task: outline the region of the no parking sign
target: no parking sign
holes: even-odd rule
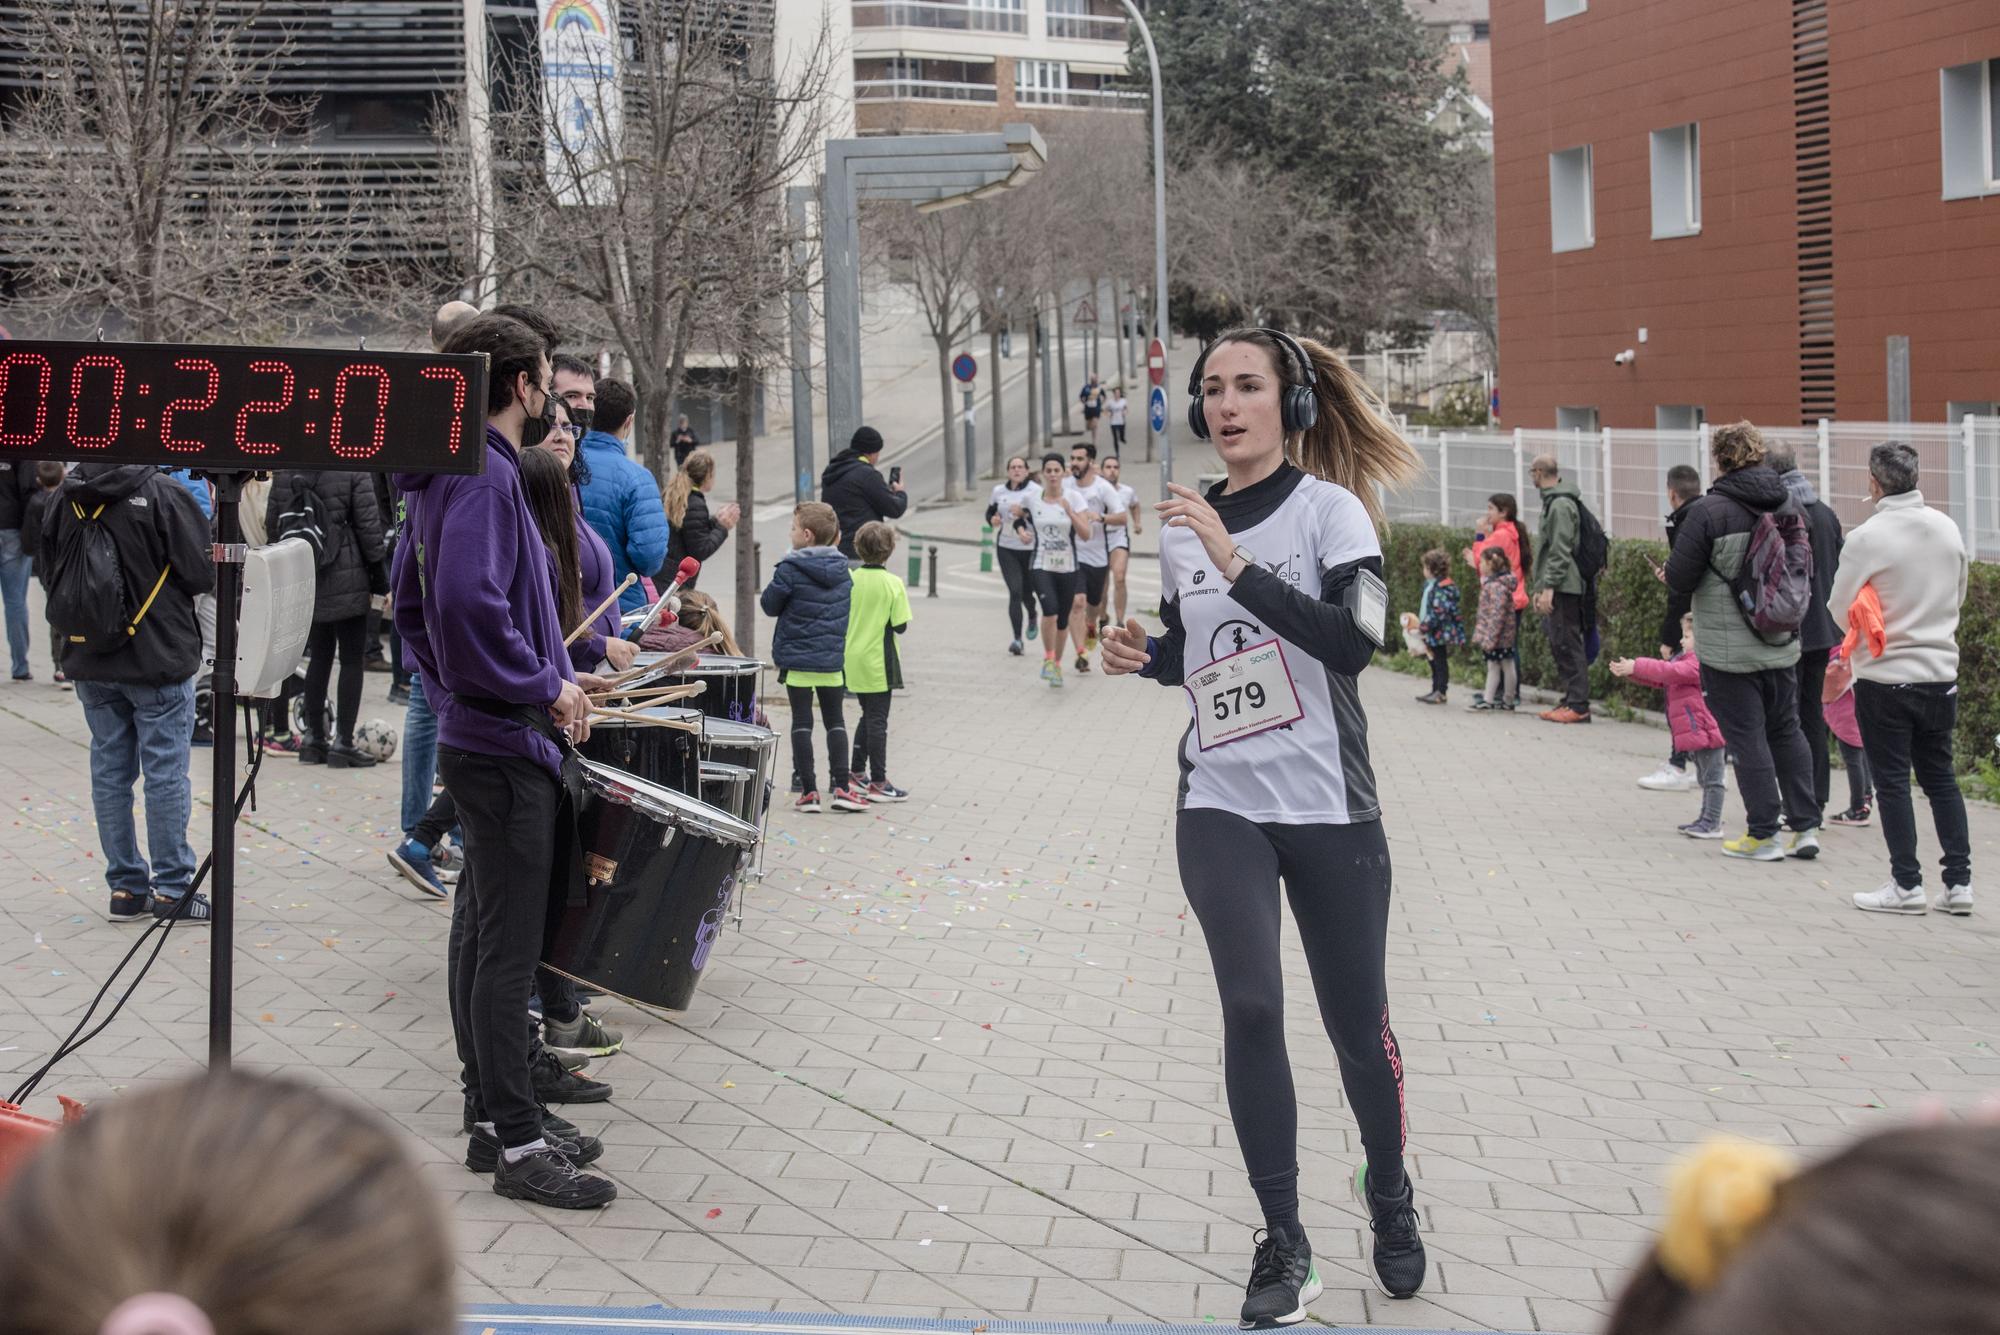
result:
[[[1167,426],[1167,397],[1164,388],[1156,385],[1151,389],[1149,397],[1149,414],[1151,429],[1156,435],[1165,433]]]

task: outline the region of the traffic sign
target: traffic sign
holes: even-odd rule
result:
[[[1095,302],[1093,298],[1087,297],[1080,300],[1072,319],[1072,324],[1079,326],[1092,326],[1097,324],[1098,320]]]
[[[1150,391],[1149,406],[1149,413],[1152,431],[1156,434],[1163,434],[1167,427],[1167,396],[1163,387],[1157,384]]]
[[[969,384],[974,381],[977,371],[977,361],[968,353],[961,353],[952,362],[952,373],[956,379],[962,383]]]
[[[1156,338],[1149,343],[1147,356],[1149,376],[1153,386],[1160,386],[1164,384],[1166,376],[1166,362],[1164,344]]]

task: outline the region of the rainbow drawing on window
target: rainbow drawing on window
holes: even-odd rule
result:
[[[590,0],[559,0],[550,7],[544,23],[544,31],[562,35],[573,31],[602,37],[608,35],[609,29],[597,5]]]

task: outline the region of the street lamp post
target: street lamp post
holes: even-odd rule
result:
[[[1155,233],[1155,335],[1164,353],[1168,337],[1166,198],[1162,83],[1157,51],[1146,20],[1131,0],[1120,0],[1132,21],[1136,25],[1148,57],[1151,79]],[[1172,416],[1169,412],[1167,428],[1161,438],[1161,499],[1168,496],[1166,488],[1173,475]],[[1148,439],[1152,436],[1150,407],[1148,413]]]

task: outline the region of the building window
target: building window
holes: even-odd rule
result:
[[[1701,230],[1699,136],[1697,123],[1651,132],[1652,237],[1656,239],[1697,235]]]
[[[1698,405],[1656,405],[1656,431],[1693,432],[1699,431],[1705,421],[1705,409]]]
[[[1594,435],[1599,432],[1599,420],[1597,408],[1593,406],[1579,407],[1557,407],[1557,429],[1564,433],[1586,433]]]
[[[1988,59],[1941,70],[1941,140],[1944,198],[1968,198],[2000,193],[2000,59]]]
[[[1594,245],[1594,210],[1592,194],[1592,151],[1589,144],[1550,155],[1550,193],[1553,252],[1561,252],[1589,248]]]
[[[1544,0],[1545,8],[1545,23],[1552,23],[1584,13],[1588,6],[1588,0]]]
[[[1016,99],[1025,102],[1046,102],[1060,104],[1069,86],[1069,71],[1065,61],[1025,60],[1016,61]]]

